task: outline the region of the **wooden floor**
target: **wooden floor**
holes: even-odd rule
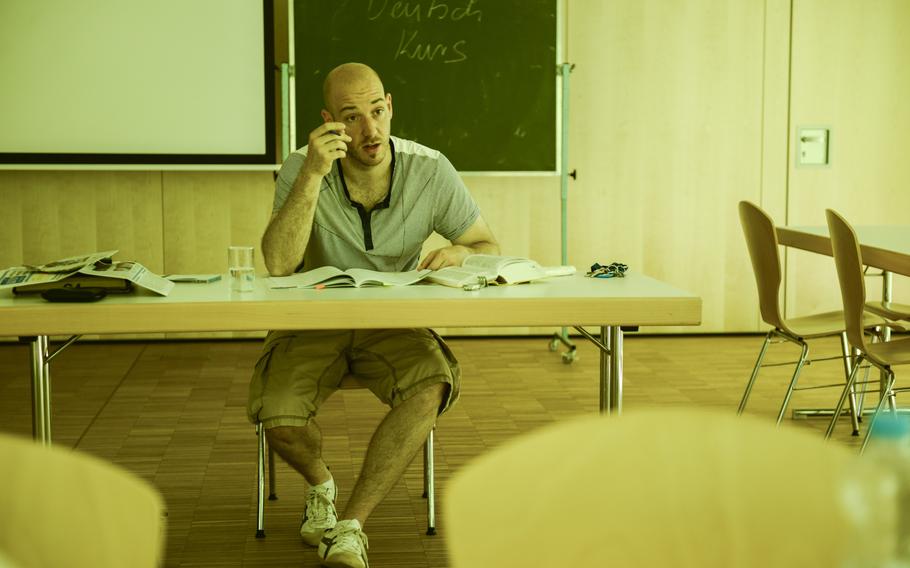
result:
[[[256,438],[244,412],[250,371],[259,353],[259,341],[81,343],[70,347],[52,362],[54,444],[103,457],[138,474],[160,488],[169,508],[166,566],[318,566],[315,552],[301,543],[297,533],[304,495],[304,482],[283,463],[278,466],[279,500],[266,504],[267,539],[254,539]],[[598,411],[598,353],[592,345],[578,338],[578,360],[569,365],[548,349],[547,338],[450,339],[450,343],[464,369],[463,393],[459,404],[438,422],[436,468],[439,509],[444,509],[446,480],[473,458],[518,435],[559,420]],[[759,336],[703,336],[639,337],[626,335],[624,413],[647,407],[711,407],[734,413],[763,338]],[[421,498],[422,476],[419,458],[367,523],[372,567],[446,567],[446,527],[440,516],[437,536],[425,536],[425,501]],[[321,410],[319,421],[325,435],[325,454],[340,488],[339,500],[342,507],[361,465],[370,434],[385,410],[367,391],[345,391],[334,396]],[[27,348],[5,343],[0,348],[0,431],[30,436],[31,427]],[[786,368],[773,367],[763,371],[746,412],[771,418],[776,415],[789,373]],[[803,374],[806,384],[842,381],[841,364],[836,361],[810,365]],[[839,392],[825,388],[796,394],[795,406],[830,406]],[[774,345],[766,362],[779,362],[793,359],[798,351],[791,345]],[[795,426],[822,434],[825,420],[786,420]],[[836,435],[837,442],[859,447],[844,419]],[[814,343],[814,355],[837,354],[837,343]]]

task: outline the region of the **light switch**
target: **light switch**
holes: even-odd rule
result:
[[[829,130],[822,128],[799,128],[797,134],[797,156],[799,165],[827,165],[829,162]]]

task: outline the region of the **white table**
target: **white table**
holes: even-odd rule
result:
[[[210,284],[178,284],[166,298],[143,291],[123,296],[111,295],[98,303],[49,303],[38,297],[13,296],[9,291],[0,293],[0,336],[20,336],[31,341],[33,421],[33,437],[46,443],[51,441],[50,360],[60,349],[49,351],[48,335],[73,336],[61,349],[85,334],[232,331],[251,331],[275,329],[350,329],[432,327],[573,326],[601,349],[600,374],[600,410],[605,413],[622,412],[622,326],[699,325],[701,318],[701,298],[633,271],[624,278],[598,279],[575,276],[548,279],[524,285],[491,287],[471,292],[434,285],[354,289],[292,290],[268,290],[265,279],[258,279],[252,293],[231,293],[226,280]],[[599,338],[585,331],[582,326],[599,326]]]
[[[859,241],[863,263],[869,266],[882,269],[884,274],[883,283],[883,301],[891,301],[891,273],[897,273],[910,277],[910,226],[858,226],[854,228]],[[777,229],[778,239],[780,244],[829,256],[833,256],[828,228],[819,226],[809,227],[781,227]]]

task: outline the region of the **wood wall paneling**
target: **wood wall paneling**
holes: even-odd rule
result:
[[[23,181],[28,177],[18,172],[0,172],[0,215],[0,267],[6,267],[18,265],[22,263],[26,238],[23,229],[25,223],[24,208],[27,192],[23,187]]]
[[[602,3],[579,3],[570,5],[569,59],[578,65],[572,77],[571,112],[571,157],[579,175],[570,200],[570,258],[580,266],[594,261],[623,261],[633,268],[698,294],[704,298],[702,331],[742,331],[755,329],[754,284],[735,209],[740,199],[760,200],[764,7],[759,1],[737,3],[704,0],[682,3],[625,1]]]
[[[791,0],[765,0],[765,28],[762,137],[761,158],[761,198],[757,203],[779,224],[786,224],[787,212],[788,167],[790,147],[788,143],[789,113]],[[767,325],[762,322],[759,312],[754,310],[756,329],[766,329]],[[757,307],[757,289],[754,284],[747,300]],[[787,251],[782,249],[783,261],[786,262]]]
[[[838,210],[854,225],[907,224],[906,212],[910,206],[910,167],[903,138],[910,129],[910,69],[906,64],[910,41],[904,29],[910,20],[910,4],[901,0],[856,3],[848,0],[793,0],[793,31],[790,141],[795,142],[799,126],[825,126],[830,128],[830,166],[798,166],[795,147],[789,154],[789,225],[825,225],[825,208]],[[787,273],[789,313],[797,314],[839,308],[840,302],[833,259],[804,254],[790,254]],[[895,300],[906,301],[910,296],[908,278],[895,276]],[[880,297],[880,279],[866,281],[869,298]]]
[[[0,210],[0,222],[4,227],[3,266],[50,261],[58,258],[101,250],[116,249],[120,251],[115,258],[136,260],[154,271],[161,271],[163,264],[161,212],[161,180],[159,172],[49,171],[0,171],[0,188],[4,205]]]
[[[246,245],[255,247],[255,261],[258,275],[266,272],[260,248],[260,240],[270,216],[274,187],[272,172],[164,172],[164,190],[162,223],[164,227],[165,273],[219,273],[227,277],[227,248],[232,245]],[[237,337],[263,334],[226,332],[215,334],[170,334],[169,337]]]
[[[256,264],[258,273],[265,271],[259,243],[270,215],[274,186],[271,172],[164,172],[165,179],[163,204],[164,247],[167,259],[165,270],[171,273],[204,272],[227,273],[227,247],[233,245],[247,245],[256,247]]]

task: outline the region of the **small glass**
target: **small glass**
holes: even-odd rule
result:
[[[255,277],[254,256],[254,247],[250,246],[230,246],[228,249],[228,265],[231,290],[235,292],[248,292],[253,290]]]

